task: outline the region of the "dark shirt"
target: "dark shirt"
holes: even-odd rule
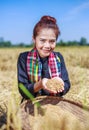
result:
[[[34,91],[34,83],[30,83],[32,82],[28,79],[27,69],[27,65],[26,67],[27,63],[27,56],[29,52],[24,52],[20,54],[18,58],[17,66],[18,78],[18,84],[21,83],[23,84],[34,97],[36,97],[39,92],[41,96],[42,95],[51,95],[42,89],[38,92],[36,94]],[[64,91],[56,95],[57,96],[61,96],[65,94],[69,91],[70,87],[70,83],[67,70],[65,64],[63,56],[58,52],[55,52],[58,57],[60,58],[61,66],[61,77],[64,82]],[[48,66],[48,57],[44,58],[40,58],[42,65],[42,78],[50,78],[50,76]],[[22,96],[22,97],[27,99],[27,96],[23,93],[21,89],[19,87],[19,91]]]

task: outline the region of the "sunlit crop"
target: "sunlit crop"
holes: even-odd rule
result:
[[[31,48],[7,48],[3,48],[1,49],[0,50],[0,126],[2,130],[6,130],[4,129],[11,130],[9,129],[17,130],[21,130],[21,123],[20,116],[16,114],[20,105],[21,97],[18,90],[17,79],[17,63],[18,55],[22,52],[31,50]],[[63,97],[69,100],[73,100],[74,101],[85,105],[89,107],[89,48],[87,47],[58,47],[54,50],[56,51],[60,51],[64,57],[64,58],[69,75],[70,81],[71,83],[71,87],[70,91]],[[49,106],[45,115],[45,117],[42,117],[39,116],[38,118],[34,120],[35,124],[33,128],[33,130],[37,130],[35,129],[38,127],[40,129],[36,129],[38,130],[40,130],[41,126],[39,125],[37,125],[37,123],[39,124],[38,120],[40,120],[40,123],[44,123],[42,125],[44,129],[42,130],[52,130],[52,128],[49,128],[49,124],[48,125],[47,123],[48,127],[45,127],[44,124],[46,124],[49,120],[49,123],[52,123],[54,122],[48,118],[47,117],[47,112],[52,111],[53,113],[53,109],[55,109],[55,110],[57,114],[57,109],[61,109],[59,108],[54,108]],[[64,130],[71,130],[66,126]],[[54,118],[55,116],[57,117],[59,115],[54,113]],[[65,111],[65,117],[63,118],[67,118],[67,115]],[[48,117],[52,118],[50,114]],[[60,120],[61,119],[56,120],[59,122]],[[43,118],[46,120],[44,122]],[[71,116],[72,115],[68,116],[71,117]],[[31,119],[33,118],[31,117],[30,117]],[[74,122],[75,124],[77,123],[75,122]],[[55,128],[55,123],[54,126]],[[81,129],[84,130],[86,129]]]

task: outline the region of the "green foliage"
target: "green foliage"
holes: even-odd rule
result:
[[[83,37],[80,39],[80,43],[78,44],[82,45],[86,45],[87,43],[87,39]]]
[[[6,42],[2,41],[0,43],[0,47],[10,47],[11,46],[11,42],[9,41],[4,41]]]
[[[30,93],[22,83],[19,83],[19,87],[23,92],[31,101],[35,101],[35,100],[34,96]],[[37,107],[41,107],[40,106],[39,102],[35,102],[35,104]]]

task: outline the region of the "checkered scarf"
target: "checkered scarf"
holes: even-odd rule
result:
[[[35,82],[39,81],[41,78],[42,73],[41,75],[42,69],[42,64],[39,57],[38,50],[37,52],[36,48],[34,48],[28,53],[27,60],[27,71],[29,78],[29,79],[32,83]],[[53,53],[55,52],[51,52],[48,59],[48,63],[49,73],[51,78],[56,77],[61,77],[61,69],[60,64],[61,66],[60,62],[60,58],[55,54]]]

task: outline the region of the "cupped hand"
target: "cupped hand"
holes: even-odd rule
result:
[[[63,91],[64,91],[64,80],[63,82],[62,78],[58,77],[55,77],[51,79],[55,79],[59,81],[61,88],[62,89],[57,89],[57,93],[59,93]]]
[[[43,78],[42,81],[42,85],[44,90],[48,91],[50,93],[57,94],[57,91],[51,90],[46,86],[46,84],[48,80],[48,78]]]

